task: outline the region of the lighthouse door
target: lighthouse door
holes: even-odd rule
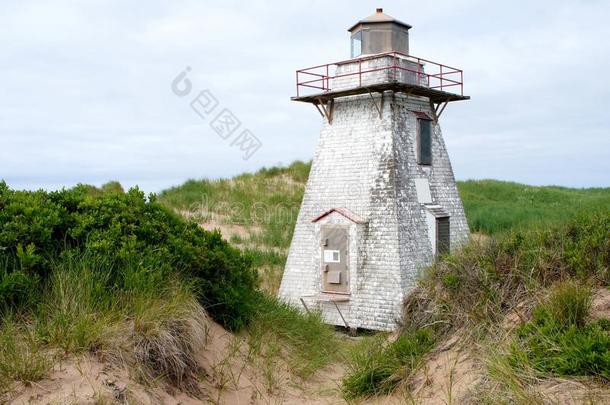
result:
[[[334,225],[332,226],[321,226],[321,250],[322,290],[326,292],[339,293],[349,293],[348,266],[348,227]]]

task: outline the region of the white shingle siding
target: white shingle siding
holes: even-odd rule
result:
[[[382,120],[368,95],[347,97],[335,99],[332,125],[324,119],[319,142],[296,225],[279,293],[280,298],[302,308],[302,298],[310,309],[319,309],[330,324],[344,325],[334,304],[320,299],[321,273],[320,225],[328,223],[349,225],[350,279],[350,301],[336,303],[350,327],[378,330],[393,330],[400,322],[402,301],[414,287],[418,272],[432,262],[435,248],[428,230],[427,210],[417,197],[415,179],[428,179],[433,203],[440,206],[450,215],[451,249],[455,248],[467,239],[469,231],[449,160],[439,125],[433,125],[432,148],[433,162],[431,166],[418,165],[415,148],[417,119],[413,111],[421,111],[432,115],[427,99],[404,96],[388,92],[384,96]],[[335,212],[314,223],[313,219],[331,208],[347,208],[364,221],[358,224]]]

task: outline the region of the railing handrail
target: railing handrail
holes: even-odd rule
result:
[[[362,76],[369,73],[385,70],[404,71],[415,73],[418,78],[418,84],[421,77],[427,78],[427,87],[434,89],[460,86],[459,94],[463,96],[463,70],[426,59],[396,51],[391,52],[382,53],[331,63],[323,64],[303,69],[296,70],[296,77],[297,97],[300,96],[300,87],[320,89],[327,92],[333,90],[330,88],[331,80],[343,77],[359,75],[359,85],[362,86]],[[392,64],[385,66],[362,70],[362,63],[370,60],[382,58],[385,57],[393,57]],[[331,75],[330,72],[331,67],[335,68],[346,63],[358,63],[358,71]],[[418,65],[418,69],[416,70],[400,65],[398,61],[405,59]],[[429,73],[423,70],[423,64],[438,71]],[[309,75],[307,79],[301,77],[300,75]],[[312,85],[320,82],[319,86]],[[459,79],[454,76],[459,74]]]

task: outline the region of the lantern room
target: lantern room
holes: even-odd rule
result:
[[[369,55],[397,51],[405,54],[409,54],[409,36],[408,32],[411,26],[392,17],[384,13],[382,8],[377,8],[376,13],[359,21],[347,30],[351,33],[351,58],[356,58],[362,55]]]
[[[409,32],[411,26],[383,12],[379,7],[374,14],[359,21],[349,28],[351,35],[351,59],[296,70],[296,95],[292,100],[314,104],[320,113],[331,123],[334,99],[361,94],[381,94],[388,91],[427,98],[434,106],[434,120],[438,119],[448,102],[470,99],[463,93],[463,73],[460,69],[409,54]],[[376,105],[377,110],[381,116],[382,105]]]

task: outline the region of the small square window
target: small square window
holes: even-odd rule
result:
[[[323,258],[325,263],[339,263],[340,261],[340,251],[338,250],[324,250],[324,256]]]

